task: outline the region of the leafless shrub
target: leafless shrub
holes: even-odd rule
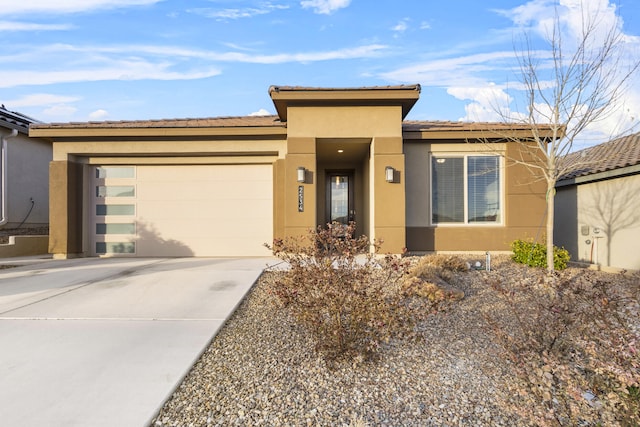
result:
[[[377,256],[381,241],[370,242],[366,236],[354,237],[355,225],[344,226],[332,224],[325,228],[320,227],[305,237],[276,240],[270,248],[274,254],[288,264],[289,269],[275,280],[270,290],[289,313],[314,336],[317,349],[330,361],[339,357],[356,358],[368,358],[376,354],[382,344],[386,342],[395,334],[411,328],[415,318],[401,285],[407,275],[409,261],[400,257],[388,255],[383,258]]]
[[[421,258],[409,271],[409,277],[404,283],[405,291],[410,295],[417,295],[435,302],[442,302],[448,300],[455,300],[464,297],[464,293],[458,289],[450,285],[453,272],[463,272],[469,270],[469,266],[465,260],[458,256],[452,255],[430,255]]]
[[[539,425],[640,425],[640,358],[638,354],[638,281],[625,276],[616,276],[614,280],[580,271],[557,275],[550,281],[532,269],[530,275],[539,276],[538,282],[491,282],[492,286],[507,306],[506,312],[485,315],[496,339],[515,366],[520,382],[525,386],[520,389],[523,398],[541,404],[533,406],[522,405],[518,410],[523,415],[533,419]]]

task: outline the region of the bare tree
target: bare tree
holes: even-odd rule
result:
[[[618,24],[604,25],[597,14],[590,13],[583,4],[581,24],[576,41],[563,38],[562,21],[557,11],[547,39],[549,50],[534,50],[530,37],[525,37],[522,49],[516,49],[522,87],[526,102],[526,113],[517,115],[501,109],[496,109],[503,119],[511,123],[515,121],[531,131],[531,140],[522,144],[522,157],[509,159],[530,169],[535,176],[546,181],[546,228],[547,270],[554,270],[553,246],[554,238],[554,200],[556,183],[561,176],[586,164],[568,162],[565,156],[574,149],[574,144],[590,125],[609,118],[621,107],[621,100],[633,74],[640,64],[637,59],[632,61],[625,53],[626,42]],[[506,140],[523,142],[521,137],[505,135]]]

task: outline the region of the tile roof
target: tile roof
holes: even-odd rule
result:
[[[36,129],[53,128],[173,128],[210,127],[286,127],[286,123],[281,122],[276,114],[266,116],[247,116],[229,117],[166,119],[142,120],[102,121],[55,123],[34,122],[31,127]],[[410,120],[402,123],[403,131],[413,132],[432,131],[485,130],[506,130],[529,129],[524,125],[501,123],[479,122],[422,121]]]
[[[283,127],[286,125],[279,121],[278,116],[272,115],[266,116],[251,116],[229,117],[199,118],[168,119],[148,120],[129,120],[115,121],[83,122],[35,124],[30,127],[37,129],[50,128],[63,128],[67,129],[78,128],[187,128],[210,127]]]
[[[636,165],[640,164],[640,133],[629,135],[582,150],[568,154],[563,160],[566,164],[570,165],[570,171],[559,178],[559,180],[563,180],[580,177]]]
[[[2,105],[0,108],[0,126],[8,128],[15,129],[24,133],[28,133],[28,128],[31,123],[39,123],[39,121],[23,114],[17,112],[9,111]]]
[[[94,122],[46,123],[35,123],[30,126],[35,129],[56,128],[72,129],[77,128],[184,128],[195,127],[245,127],[262,126],[285,127],[286,123],[281,122],[276,114],[269,116],[251,116],[196,118],[148,120],[126,120]],[[408,120],[402,123],[402,130],[411,132],[451,130],[519,129],[519,125],[499,123],[482,123],[460,122]]]
[[[530,125],[515,123],[493,122],[485,122],[443,121],[421,121],[409,120],[403,122],[403,131],[415,132],[428,131],[445,131],[498,130],[526,130],[530,129]]]

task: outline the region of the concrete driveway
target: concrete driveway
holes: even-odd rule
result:
[[[267,264],[273,262],[268,258],[235,259],[213,258],[141,259],[108,259],[86,258],[60,261],[49,260],[15,268],[0,270],[0,425],[5,426],[124,426],[141,427],[147,425],[246,294]]]

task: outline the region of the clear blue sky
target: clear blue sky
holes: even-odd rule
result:
[[[497,120],[490,104],[492,99],[507,99],[506,84],[516,81],[513,41],[526,31],[538,44],[541,25],[553,15],[554,4],[567,22],[578,16],[581,0],[458,0],[440,1],[412,0],[5,0],[0,0],[0,35],[2,50],[0,57],[0,104],[46,122],[232,116],[263,112],[276,113],[267,92],[270,85],[353,87],[421,83],[423,94],[408,119],[427,120]],[[593,8],[598,4],[604,19],[617,19],[628,39],[631,53],[640,55],[640,0],[582,0]],[[640,117],[640,80],[636,80],[628,92],[628,112]]]

